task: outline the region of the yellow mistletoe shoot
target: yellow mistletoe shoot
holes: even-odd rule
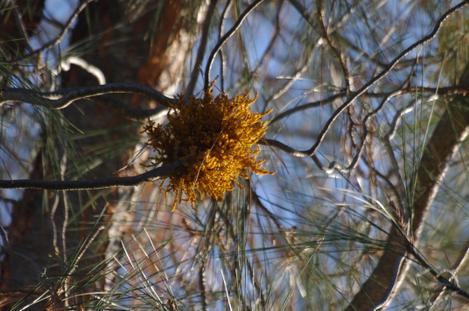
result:
[[[190,98],[186,103],[181,97],[174,108],[174,113],[168,115],[168,123],[164,125],[156,125],[151,121],[145,126],[144,130],[149,136],[148,144],[156,150],[156,155],[152,160],[152,165],[164,165],[178,161],[182,161],[182,167],[177,173],[170,177],[168,191],[175,191],[176,197],[180,199],[185,195],[185,199],[193,203],[199,198],[210,197],[219,200],[224,197],[225,192],[232,190],[234,185],[238,183],[238,177],[248,178],[250,173],[264,174],[269,173],[261,168],[262,161],[255,159],[261,150],[255,145],[265,134],[268,126],[261,119],[266,113],[251,113],[250,106],[255,100],[243,95],[237,96],[231,99],[224,93],[214,97],[210,92],[206,92],[203,98]]]

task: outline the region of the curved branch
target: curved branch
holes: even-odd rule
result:
[[[90,3],[97,0],[84,0],[80,6],[78,6],[74,13],[70,17],[65,24],[65,25],[61,31],[56,37],[39,48],[27,54],[15,59],[8,61],[11,63],[15,63],[19,62],[44,51],[53,47],[59,44],[63,39],[68,30],[71,28],[73,23],[81,12],[85,10]]]
[[[189,83],[185,92],[185,96],[186,100],[190,95],[191,96],[194,90],[200,68],[199,68],[201,64],[204,57],[209,35],[210,26],[213,15],[215,11],[217,0],[211,0],[209,5],[207,11],[203,25],[202,35],[201,36],[199,48],[197,54],[191,74]]]
[[[208,58],[205,71],[205,80],[204,89],[206,92],[209,88],[210,82],[210,72],[215,58],[218,53],[223,46],[227,41],[239,28],[243,22],[247,17],[257,6],[263,2],[263,0],[256,0],[246,8],[244,12],[242,13],[234,24],[226,34],[220,39],[216,45],[212,50]]]
[[[469,3],[469,1],[462,1],[447,11],[439,18],[431,32],[419,40],[418,40],[402,51],[378,74],[375,76],[365,84],[336,110],[328,120],[319,134],[315,143],[309,149],[302,151],[304,154],[314,155],[324,140],[326,135],[329,131],[333,124],[338,118],[342,112],[346,110],[350,106],[362,95],[366,92],[374,85],[387,75],[406,55],[419,46],[433,39],[438,32],[442,24],[449,16]]]
[[[220,19],[218,26],[218,39],[220,39],[222,35],[225,17],[231,4],[231,0],[227,0],[225,6],[222,11]],[[223,52],[221,49],[219,56],[219,67],[220,85],[220,89],[223,93],[225,89],[224,86],[224,65],[225,67],[224,61],[224,57]]]
[[[270,120],[269,124],[271,125],[272,124],[278,122],[278,121],[287,117],[297,112],[303,111],[309,109],[324,106],[322,105],[328,104],[332,102],[337,99],[345,96],[345,92],[342,92],[335,94],[323,99],[318,100],[299,105],[284,111],[280,113]]]
[[[6,88],[0,91],[0,105],[7,102],[26,102],[35,105],[43,106],[57,110],[64,109],[76,101],[82,99],[96,97],[110,94],[133,93],[140,93],[145,95],[163,105],[170,106],[177,102],[177,99],[170,98],[150,87],[142,84],[129,82],[123,83],[112,83],[95,86],[66,89],[60,90],[56,92],[44,93],[35,91],[30,89],[18,88]]]
[[[265,138],[260,141],[259,140],[259,144],[277,148],[295,157],[301,158],[310,157],[315,163],[320,170],[324,171],[329,174],[333,172],[334,167],[334,163],[330,163],[332,164],[327,168],[324,166],[316,155],[309,156],[303,153],[299,153],[293,148],[279,141],[273,139]]]
[[[386,92],[367,92],[362,95],[373,98],[385,97],[390,95],[397,96],[414,93],[423,93],[434,94],[431,96],[436,96],[440,95],[445,96],[452,96],[459,95],[466,96],[469,94],[469,90],[459,87],[440,87],[418,86],[409,86]],[[270,125],[293,114],[302,111],[323,106],[323,105],[328,104],[337,99],[346,96],[346,91],[341,91],[328,97],[314,101],[298,105],[287,110],[282,111],[271,120],[270,121]],[[356,93],[352,92],[350,94],[354,95]]]
[[[324,19],[323,15],[324,11],[322,7],[322,0],[317,2],[317,17],[319,21],[319,26],[321,33],[322,31],[321,37],[324,38],[331,50],[335,54],[342,71],[345,85],[345,89],[348,93],[350,90],[350,76],[344,55],[341,53],[337,47],[332,41],[329,35]]]
[[[135,186],[141,183],[152,180],[159,177],[167,177],[173,175],[181,165],[178,161],[170,164],[158,167],[136,176],[112,177],[100,179],[67,181],[57,180],[53,181],[24,179],[12,180],[0,180],[0,188],[6,189],[8,188],[21,189],[19,188],[28,189],[51,190],[90,190],[122,186]]]

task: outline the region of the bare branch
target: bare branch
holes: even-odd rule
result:
[[[16,63],[42,52],[55,46],[59,44],[63,39],[68,30],[70,29],[73,23],[80,13],[86,9],[91,2],[96,0],[85,0],[75,11],[70,17],[61,31],[56,37],[39,48],[27,54],[15,59],[8,61],[11,63]]]
[[[322,0],[317,2],[317,15],[319,22],[320,29],[322,33],[321,37],[324,38],[330,48],[335,55],[340,65],[343,75],[345,86],[346,91],[349,92],[350,90],[350,75],[346,63],[344,55],[343,55],[332,41],[329,35],[329,33],[325,24],[323,15]]]
[[[227,0],[227,1],[223,10],[221,14],[221,16],[218,27],[218,38],[219,40],[222,36],[223,29],[225,17],[231,4],[231,0]],[[223,52],[224,51],[220,50],[219,55],[220,67],[219,65],[220,84],[220,88],[223,93],[224,91],[224,68],[225,64],[224,59]]]
[[[216,56],[220,50],[227,41],[240,27],[249,14],[259,5],[264,1],[262,0],[256,0],[246,8],[244,12],[242,13],[234,24],[226,34],[220,39],[216,45],[212,50],[208,58],[206,67],[205,72],[205,81],[204,90],[208,90],[210,83],[210,73],[212,65]]]
[[[0,105],[9,102],[25,102],[35,105],[44,106],[49,108],[58,110],[66,108],[77,100],[88,98],[96,97],[109,94],[134,93],[140,93],[145,95],[163,105],[170,106],[176,102],[176,99],[170,98],[150,87],[146,85],[135,83],[128,82],[124,83],[112,83],[95,86],[64,89],[57,92],[45,93],[35,91],[30,89],[18,88],[6,88],[0,91]]]
[[[438,87],[440,88],[430,87],[408,86],[393,91],[385,92],[367,92],[362,95],[363,96],[375,98],[386,97],[392,94],[393,97],[413,93],[427,93],[436,96],[454,96],[458,95],[467,96],[469,93],[468,89],[461,87]],[[347,96],[345,91],[341,91],[326,98],[314,101],[299,105],[284,111],[275,116],[270,122],[271,125],[297,112],[319,107],[326,105],[339,98]],[[403,110],[404,115],[407,112]],[[357,94],[352,92],[351,94]]]
[[[215,12],[216,4],[218,0],[211,0],[209,5],[207,11],[204,22],[203,27],[199,48],[197,54],[191,74],[189,83],[185,92],[185,96],[186,100],[190,95],[191,96],[194,90],[201,64],[204,57],[209,35],[210,24],[212,19],[213,13]]]
[[[326,104],[328,104],[337,99],[345,96],[345,92],[341,92],[336,94],[335,94],[323,99],[306,103],[292,108],[284,111],[275,116],[270,122],[270,124],[276,123],[280,120],[285,118],[297,112],[303,111],[312,108],[320,107]]]
[[[141,183],[152,180],[159,177],[165,177],[173,175],[181,165],[178,161],[167,165],[158,167],[136,176],[114,177],[105,178],[101,179],[81,180],[66,181],[62,180],[51,181],[43,180],[19,179],[17,180],[0,180],[0,188],[5,189],[22,189],[57,190],[89,190],[107,188],[121,186],[135,186]]]

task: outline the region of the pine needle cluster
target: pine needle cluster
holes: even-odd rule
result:
[[[152,165],[165,165],[179,160],[182,164],[182,168],[175,174],[169,178],[167,191],[174,191],[179,200],[184,199],[193,203],[198,199],[209,197],[219,200],[223,198],[225,193],[232,190],[235,185],[239,184],[238,178],[248,178],[251,173],[262,174],[270,173],[262,168],[262,161],[256,159],[261,149],[255,144],[265,135],[267,128],[267,123],[261,120],[267,113],[253,113],[250,107],[255,100],[245,95],[238,95],[231,99],[224,93],[214,97],[210,92],[206,92],[203,98],[191,98],[185,101],[181,98],[168,116],[167,124],[162,125],[149,121],[144,128],[149,138],[148,143],[156,152],[156,156],[152,158]]]

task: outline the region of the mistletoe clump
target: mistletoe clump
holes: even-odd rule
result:
[[[224,93],[214,97],[210,92],[206,92],[203,98],[191,98],[185,101],[181,97],[168,116],[168,122],[164,125],[156,125],[151,121],[143,128],[149,138],[148,143],[156,152],[151,165],[164,165],[179,161],[183,167],[175,174],[170,176],[167,191],[175,191],[177,197],[180,201],[184,194],[186,200],[195,203],[196,199],[208,197],[220,200],[224,197],[225,192],[233,190],[234,185],[239,183],[238,178],[248,178],[250,173],[265,174],[270,173],[261,168],[262,162],[256,159],[260,151],[257,142],[265,135],[267,128],[267,123],[261,120],[267,113],[254,113],[249,109],[254,100],[242,94],[231,99]]]

